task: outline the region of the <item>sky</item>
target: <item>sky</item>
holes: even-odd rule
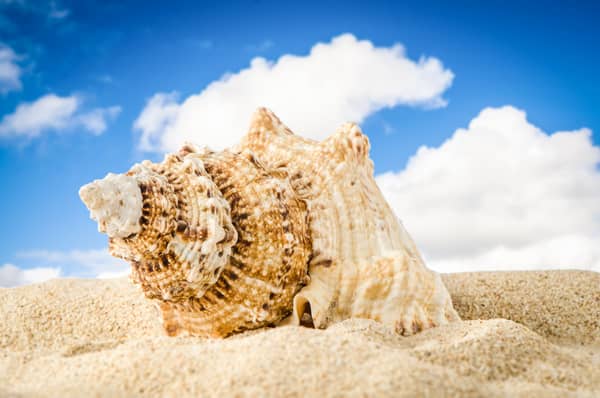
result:
[[[402,2],[231,2],[225,5],[220,2],[86,1],[0,1],[0,177],[2,181],[0,239],[0,287],[36,282],[55,277],[108,277],[127,273],[128,265],[106,254],[107,239],[98,230],[78,196],[79,186],[112,172],[124,172],[143,159],[159,160],[187,140],[219,149],[235,144],[245,132],[253,110],[259,106],[271,107],[296,134],[323,140],[345,121],[357,121],[370,139],[377,181],[386,198],[415,240],[429,267],[441,272],[493,270],[576,268],[600,271],[600,29],[598,2],[426,1]]]

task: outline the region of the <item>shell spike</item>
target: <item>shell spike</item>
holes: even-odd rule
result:
[[[261,133],[270,132],[279,135],[293,135],[292,131],[269,109],[264,107],[259,107],[254,113],[251,120],[249,131],[250,133],[254,132]]]

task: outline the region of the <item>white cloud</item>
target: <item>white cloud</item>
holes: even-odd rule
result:
[[[600,270],[600,148],[593,145],[590,130],[584,129],[547,134],[528,122],[523,111],[508,106],[500,108],[486,108],[464,129],[459,129],[438,148],[421,147],[401,172],[384,174],[377,177],[380,187],[422,251],[431,267],[440,271],[457,271],[486,269],[583,268]]]
[[[0,287],[10,287],[40,282],[50,279],[64,277],[114,278],[130,275],[130,265],[122,260],[111,256],[105,248],[97,250],[76,250],[64,251],[34,250],[19,252],[15,255],[21,263],[35,263],[36,267],[18,267],[12,264],[5,264],[0,267]]]
[[[180,108],[179,104],[177,104],[178,94],[174,92],[170,93],[163,93],[155,94],[147,103],[143,111],[135,122],[135,128],[142,129],[143,133],[140,138],[140,148],[144,150],[150,150],[155,149],[155,140],[160,140],[160,136],[168,128],[174,124],[178,116]]]
[[[72,120],[73,115],[79,106],[79,101],[77,97],[59,97],[53,94],[48,94],[31,103],[24,103],[19,105],[14,113],[4,116],[0,125],[0,135],[21,135],[33,137],[39,135],[44,129],[54,129],[56,130],[66,128]]]
[[[62,251],[34,250],[19,252],[16,256],[21,259],[35,260],[36,263],[46,265],[60,265],[63,267],[68,267],[71,271],[68,276],[90,276],[102,278],[128,275],[130,267],[129,264],[122,260],[111,256],[106,249],[95,249],[93,250],[78,250]]]
[[[115,119],[121,111],[121,107],[117,106],[113,106],[106,108],[97,108],[87,113],[81,115],[77,118],[85,128],[91,132],[97,135],[102,134],[106,130],[107,126],[107,121],[111,121]]]
[[[570,268],[600,271],[600,235],[561,235],[554,238],[542,239],[538,242],[516,247],[508,247],[504,245],[492,246],[479,254],[449,257],[433,260],[430,265],[436,269],[445,272],[473,270],[482,271],[505,270],[542,269],[565,269]]]
[[[11,48],[1,43],[0,44],[0,93],[4,94],[10,91],[16,91],[21,90],[22,86],[21,79],[22,70],[18,64],[19,57],[17,55]]]
[[[10,264],[5,264],[0,267],[0,287],[12,287],[27,284],[36,283],[59,277],[60,273],[60,268],[40,268],[22,269]]]
[[[257,106],[267,106],[280,116],[292,130],[309,137],[321,139],[333,133],[338,125],[349,120],[360,122],[375,111],[400,105],[435,107],[446,105],[442,95],[452,82],[454,75],[435,58],[422,56],[417,62],[408,58],[402,46],[398,44],[391,47],[376,47],[368,40],[359,41],[349,33],[334,38],[330,43],[317,43],[306,56],[287,54],[272,62],[261,57],[253,58],[249,67],[234,74],[228,74],[210,84],[198,94],[190,96],[180,103],[174,93],[156,93],[149,101],[134,124],[135,129],[141,131],[140,149],[151,151],[174,151],[187,140],[218,149],[235,144],[247,130],[250,117]]]
[[[63,97],[52,94],[47,94],[32,102],[20,104],[12,114],[5,115],[0,123],[0,137],[20,136],[32,138],[38,136],[44,131],[72,129],[78,127],[83,128],[95,134],[101,134],[106,128],[106,122],[115,118],[120,113],[120,107],[98,108],[86,113],[79,111],[83,102],[81,98],[75,95]]]

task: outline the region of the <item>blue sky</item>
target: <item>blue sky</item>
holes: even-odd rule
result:
[[[99,233],[77,195],[78,187],[111,171],[122,172],[143,158],[160,159],[162,150],[140,151],[141,130],[133,127],[149,100],[156,94],[178,92],[178,104],[227,74],[235,74],[248,67],[255,56],[274,62],[287,53],[307,58],[313,46],[347,33],[378,48],[391,48],[396,42],[404,45],[406,58],[417,63],[420,57],[434,57],[454,76],[438,94],[447,105],[397,103],[358,115],[364,132],[369,136],[377,174],[388,176],[382,182],[400,202],[392,205],[404,219],[427,257],[441,261],[482,260],[490,253],[506,250],[511,254],[499,258],[537,267],[557,265],[530,254],[541,248],[562,244],[571,238],[578,241],[569,247],[574,251],[600,245],[600,215],[594,203],[598,191],[586,191],[588,185],[598,183],[596,151],[600,142],[600,6],[595,2],[368,2],[352,4],[337,2],[297,2],[289,4],[261,1],[224,5],[217,2],[181,2],[166,5],[162,2],[63,1],[41,2],[0,0],[0,39],[8,62],[19,69],[18,77],[0,79],[0,119],[15,113],[19,106],[52,94],[75,102],[56,104],[77,109],[59,125],[0,129],[0,176],[3,182],[0,266],[10,264],[17,268],[60,267],[60,275],[93,276],[103,271],[105,237]],[[451,245],[465,247],[464,252],[453,253],[427,234],[435,225],[420,222],[413,213],[444,214],[455,211],[440,198],[433,210],[404,208],[404,203],[423,201],[406,197],[407,162],[421,146],[437,148],[454,136],[456,129],[465,128],[487,107],[501,113],[481,116],[488,122],[526,111],[526,122],[520,121],[520,127],[535,126],[549,136],[552,132],[590,129],[572,144],[583,151],[560,161],[573,164],[573,174],[564,177],[581,185],[553,189],[554,180],[536,175],[519,183],[528,188],[541,180],[543,195],[516,195],[499,204],[504,210],[480,208],[500,216],[516,206],[515,218],[529,224],[512,226],[531,234],[515,240],[500,232],[481,243]],[[574,208],[585,208],[578,224],[559,220],[554,236],[540,233],[544,226],[519,215],[539,211],[539,203],[546,200],[562,204],[548,210],[566,214]],[[596,253],[584,258],[570,257],[564,261],[573,266],[592,268],[600,264]],[[506,152],[493,170],[506,170],[502,162],[521,162],[519,155]],[[439,218],[439,229],[453,231],[457,225]],[[550,154],[552,145],[539,141],[540,151]],[[523,192],[508,183],[503,190]],[[526,157],[516,171],[530,166]],[[114,271],[119,263],[110,263],[105,270]],[[458,196],[479,197],[477,191]],[[439,162],[440,171],[453,168]],[[477,163],[468,163],[466,169],[477,169]],[[485,178],[466,174],[461,179]],[[234,116],[246,120],[251,114]]]

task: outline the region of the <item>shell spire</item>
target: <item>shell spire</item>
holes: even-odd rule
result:
[[[128,261],[133,265],[132,275],[136,283],[140,284],[149,298],[160,298],[166,300],[191,297],[201,297],[207,289],[215,283],[226,264],[237,234],[231,222],[229,205],[205,171],[202,162],[196,159],[185,159],[176,155],[168,155],[163,163],[157,164],[146,161],[134,166],[128,173],[121,175],[110,174],[81,188],[80,196],[90,211],[92,218],[98,221],[99,229],[109,235],[109,252]]]
[[[407,334],[458,319],[448,293],[439,276],[425,266],[411,238],[395,216],[375,183],[368,139],[356,124],[346,123],[324,142],[318,142],[296,136],[267,108],[259,108],[255,113],[248,133],[234,149],[216,152],[186,144],[177,154],[167,155],[162,163],[142,162],[123,175],[110,174],[81,188],[80,195],[101,231],[109,235],[109,252],[132,263],[132,282],[140,285],[145,295],[159,304],[165,329],[169,335],[186,334],[221,337],[245,330],[278,324],[284,320],[299,324],[309,319],[315,327],[321,328],[350,317],[371,318],[392,326],[400,333]]]
[[[139,220],[142,214],[142,196],[138,185],[134,178],[126,175],[117,175],[110,173],[103,180],[97,180],[82,187],[79,192],[80,197],[90,211],[91,218],[98,222],[98,230],[105,233],[111,237],[125,237],[137,233],[142,229]]]

